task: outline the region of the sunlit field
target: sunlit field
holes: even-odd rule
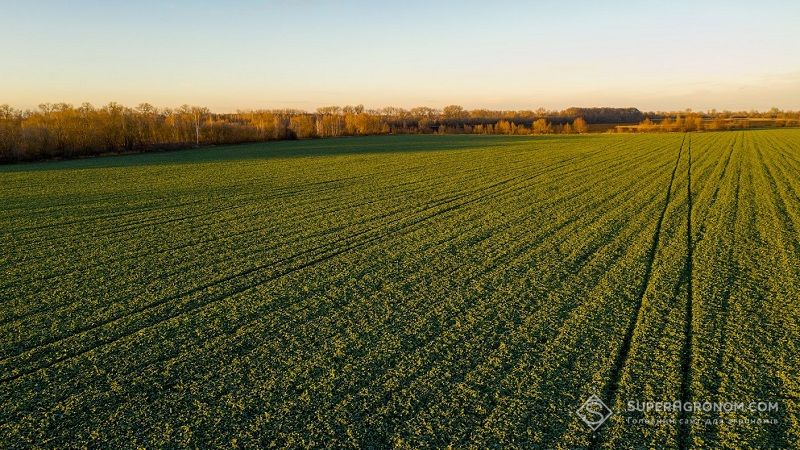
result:
[[[800,448],[800,129],[690,133],[542,136],[388,136],[276,142],[0,167],[0,447],[278,447],[670,448],[689,444],[711,448]],[[728,401],[766,400],[778,403],[778,411],[626,411],[629,400]],[[594,393],[615,412],[595,433],[574,412]],[[762,418],[776,422],[731,426],[728,420]],[[645,417],[667,421],[656,427],[629,423]]]

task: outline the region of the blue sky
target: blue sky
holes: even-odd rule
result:
[[[161,107],[200,103],[220,112],[251,108],[293,107],[310,110],[323,105],[362,103],[368,107],[460,104],[469,108],[527,109],[578,106],[636,106],[644,110],[692,109],[800,109],[800,1],[744,1],[528,2],[444,1],[436,2],[288,1],[20,1],[0,0],[0,102],[31,109],[41,102],[102,103],[117,101],[131,106],[146,101]]]

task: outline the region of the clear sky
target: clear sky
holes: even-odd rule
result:
[[[115,101],[132,106],[145,101],[157,106],[202,105],[221,112],[239,109],[288,107],[312,110],[318,106],[361,103],[368,107],[460,104],[468,108],[527,109],[578,106],[636,106],[643,110],[687,109],[800,109],[800,1],[579,1],[558,2],[420,1],[232,1],[0,0],[0,102],[30,109],[43,102],[104,103]]]

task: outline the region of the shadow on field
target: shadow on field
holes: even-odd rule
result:
[[[121,155],[108,155],[74,160],[54,161],[0,165],[0,172],[18,172],[48,170],[114,167],[151,165],[206,163],[218,161],[255,160],[273,158],[314,157],[366,154],[423,152],[474,149],[515,143],[552,141],[566,138],[571,139],[585,139],[590,136],[513,136],[469,135],[395,135],[388,136],[348,137],[287,141],[278,141],[220,146],[211,146],[200,148]]]

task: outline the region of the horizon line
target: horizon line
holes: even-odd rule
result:
[[[75,109],[88,105],[94,108],[101,108],[111,105],[117,105],[132,109],[145,105],[153,107],[160,111],[180,109],[184,107],[208,109],[209,114],[233,114],[264,111],[292,111],[300,113],[316,114],[318,109],[334,107],[362,107],[364,112],[377,111],[393,108],[408,111],[418,108],[429,108],[440,112],[445,108],[452,106],[462,107],[465,112],[473,111],[510,112],[559,113],[571,109],[635,109],[644,114],[651,113],[738,113],[742,112],[751,113],[765,113],[776,112],[791,113],[800,112],[800,106],[796,109],[785,109],[774,107],[767,109],[750,108],[746,109],[722,109],[718,108],[696,109],[691,108],[671,109],[643,109],[636,106],[615,106],[611,105],[593,106],[581,106],[573,105],[556,109],[542,107],[528,108],[493,108],[480,106],[476,107],[465,107],[457,103],[451,103],[440,106],[432,106],[428,104],[422,104],[409,107],[405,106],[385,105],[376,107],[372,106],[368,107],[360,103],[329,104],[321,104],[310,110],[304,108],[288,107],[236,108],[235,110],[225,109],[215,110],[201,104],[184,103],[173,106],[163,106],[148,102],[139,102],[133,106],[113,100],[102,103],[95,103],[88,101],[77,103],[66,101],[44,102],[39,103],[34,107],[18,107],[8,103],[0,103],[0,108],[9,108],[22,113],[41,111],[43,106],[49,106],[66,105]]]

